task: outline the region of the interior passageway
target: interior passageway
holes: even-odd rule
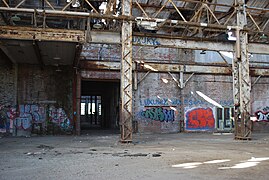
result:
[[[117,131],[119,128],[119,82],[103,81],[93,81],[83,80],[81,86],[81,101],[80,105],[81,111],[80,109],[81,114],[80,115],[81,127],[82,133],[88,132],[90,130],[95,130],[92,132],[96,132],[96,130],[110,130]]]

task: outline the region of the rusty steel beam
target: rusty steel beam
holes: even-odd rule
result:
[[[152,35],[140,33],[134,33],[133,40],[133,45],[138,46],[166,47],[174,48],[193,49],[201,50],[224,51],[234,51],[234,42],[221,42],[200,40],[200,41],[189,39],[178,38],[169,36],[159,35],[158,34]],[[0,39],[10,39],[27,40],[31,40],[35,39],[37,40],[52,41],[56,41],[75,42],[84,43],[86,40],[85,32],[80,30],[47,29],[39,28],[24,27],[4,26],[0,26]],[[120,33],[116,32],[96,31],[91,31],[92,44],[93,43],[120,44],[121,40]],[[248,47],[250,53],[261,54],[269,54],[269,48],[268,44],[250,43],[249,42]]]
[[[120,79],[120,71],[112,71],[107,69],[105,70],[99,71],[101,70],[92,70],[82,69],[80,72],[82,80],[83,79],[90,80],[88,79],[95,80],[101,80],[99,79],[108,80],[115,80],[119,81]]]
[[[194,64],[185,65],[187,64],[174,64],[154,63],[146,62],[145,61],[144,66],[145,64],[157,70],[156,72],[166,72],[177,73],[182,72],[186,73],[205,74],[213,74],[228,75],[232,75],[231,71],[227,67],[226,65],[220,66],[220,65],[198,64],[192,65]],[[115,72],[119,72],[120,70],[120,62],[102,61],[85,60],[81,60],[80,63],[80,68],[85,71],[90,70],[103,71],[107,70]],[[254,67],[250,68],[250,75],[253,76],[261,76],[265,77],[265,76],[269,77],[269,68],[263,68]],[[133,63],[133,71],[136,70],[142,72],[149,71],[149,69],[145,68],[135,69],[135,65]]]
[[[0,11],[3,12],[19,12],[24,13],[37,14],[45,16],[68,18],[83,18],[81,19],[94,18],[111,20],[128,21],[137,21],[137,19],[143,19],[147,21],[165,22],[166,26],[162,27],[170,26],[168,27],[173,28],[177,27],[174,25],[182,25],[190,27],[198,27],[209,30],[221,29],[223,33],[224,32],[225,32],[229,29],[234,29],[237,27],[233,26],[229,26],[211,23],[202,23],[186,21],[184,17],[181,14],[178,9],[175,5],[173,5],[174,7],[179,13],[183,20],[183,21],[178,20],[166,19],[160,19],[153,17],[147,17],[146,19],[142,17],[135,17],[131,15],[117,15],[101,14],[96,11],[96,13],[67,11],[65,10],[67,6],[61,11],[59,10],[36,9],[24,8],[2,7],[0,7]],[[258,33],[262,33],[259,31],[254,31],[251,29],[244,29],[250,32]],[[202,3],[206,6],[209,6],[204,2],[199,2]],[[213,10],[210,14],[214,14]],[[211,11],[210,8],[207,10]],[[216,17],[214,18],[218,21]],[[168,0],[171,2],[173,1]],[[261,32],[264,33],[266,32]]]
[[[80,60],[80,67],[81,69],[98,70],[114,70],[119,71],[121,66],[120,67],[120,62],[103,61],[96,61]]]
[[[248,49],[248,33],[242,30],[247,23],[246,20],[246,12],[244,7],[245,3],[245,0],[237,0],[236,2],[238,6],[237,11],[237,22],[238,28],[236,32],[237,36],[236,45],[236,51],[235,56],[233,62],[233,92],[235,107],[235,112],[234,116],[235,124],[235,139],[244,140],[250,140],[251,138],[252,130],[250,117],[251,103],[250,105],[251,99],[250,101],[251,95],[250,97],[251,86],[250,73]]]
[[[108,19],[115,20],[119,20],[134,21],[135,19],[134,17],[126,15],[109,15],[96,13],[86,12],[64,11],[66,10],[64,9],[63,11],[59,10],[53,10],[39,9],[21,8],[2,7],[0,7],[0,11],[5,12],[12,12],[31,13],[36,13],[41,15],[46,14],[46,16],[56,17],[71,18],[89,18],[87,17],[95,18]]]
[[[207,40],[202,40],[186,39],[177,37],[173,37],[165,35],[137,33],[133,33],[133,46],[140,46],[163,47],[176,48],[187,49],[200,50],[223,51],[234,52],[235,50],[234,46],[235,46],[234,42],[219,42]],[[95,43],[117,44],[121,44],[121,40],[120,33],[116,32],[100,31],[91,31],[92,41],[90,42]],[[269,48],[268,44],[250,43],[248,49],[250,53],[259,54],[269,54]]]
[[[81,74],[77,72],[74,73],[74,78],[76,78],[76,112],[75,116],[76,116],[75,120],[77,120],[73,123],[75,123],[75,127],[76,135],[80,135],[81,131],[81,127],[80,118],[81,111],[80,107],[81,103]]]
[[[84,31],[76,30],[53,29],[36,28],[26,27],[5,26],[0,26],[0,39],[7,39],[28,40],[48,41],[52,41],[74,42],[84,43],[86,39],[85,38],[85,33]]]
[[[122,42],[121,40],[122,48],[121,71],[121,85],[120,89],[121,97],[120,119],[121,135],[121,142],[126,143],[132,142],[132,123],[133,115],[132,108],[133,110],[132,104],[133,99],[132,95],[133,91],[132,82],[132,31],[132,22],[130,21],[123,21],[122,26],[122,32],[121,36]],[[123,0],[122,3],[122,14],[126,16],[131,16],[132,12],[131,6],[132,4],[132,0]]]

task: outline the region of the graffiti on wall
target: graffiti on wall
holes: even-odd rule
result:
[[[23,105],[19,105],[18,111],[18,115],[15,120],[14,125],[16,128],[17,129],[30,131],[33,123],[44,123],[46,119],[46,113],[45,108],[46,107],[35,104],[27,104]]]
[[[0,106],[0,131],[1,133],[12,132],[13,128],[13,124],[15,119],[16,119],[16,113],[17,115],[16,109],[12,107],[8,107]]]
[[[215,121],[212,109],[210,108],[197,108],[191,110],[186,113],[186,130],[209,130],[214,128],[215,126]]]
[[[175,106],[183,105],[188,106],[195,106],[208,105],[210,104],[206,101],[193,99],[184,99],[183,103],[181,99],[171,98],[173,99],[165,98],[146,98],[148,99],[140,100],[140,105],[143,106],[156,106],[158,105],[163,106],[161,105],[166,106],[170,105]],[[221,105],[226,106],[232,106],[233,104],[233,100],[221,100],[220,103]]]
[[[27,118],[30,120],[28,121],[37,122],[45,122],[46,116],[46,114],[45,107],[39,105],[33,104],[29,104],[25,105],[19,105],[19,117],[22,118]]]
[[[256,117],[258,121],[269,121],[269,112],[266,112],[258,111],[256,112],[255,113]]]
[[[57,108],[53,106],[49,107],[49,112],[48,117],[49,115],[49,121],[53,123],[58,124],[61,129],[65,131],[71,131],[72,129],[71,121],[70,120],[65,112],[63,108]]]
[[[63,131],[71,131],[73,127],[70,120],[65,112],[63,108],[56,108],[53,106],[46,107],[45,105],[30,104],[27,104],[23,105],[19,105],[18,110],[17,112],[16,108],[0,106],[0,133],[13,132],[13,127],[14,127],[18,130],[23,130],[30,131],[33,123],[46,123],[47,118],[49,123],[50,122],[51,122],[58,125]],[[46,110],[47,108],[48,112]]]
[[[174,110],[166,108],[160,107],[155,107],[147,109],[146,110],[141,112],[141,116],[145,118],[157,121],[159,121],[164,122],[162,121],[170,122],[175,120],[175,114]]]
[[[137,44],[146,45],[154,45],[152,46],[160,45],[160,43],[157,38],[149,37],[143,37],[133,36],[133,43]]]
[[[269,107],[267,106],[263,108],[264,113],[265,112],[268,112],[269,111]]]
[[[32,126],[32,122],[30,118],[28,117],[19,117],[15,119],[14,125],[16,128],[17,129],[26,130],[30,130],[30,129]]]

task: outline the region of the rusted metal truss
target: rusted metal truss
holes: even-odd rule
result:
[[[181,33],[174,33],[178,36],[186,36],[195,38],[199,37],[203,37],[213,38],[218,36],[222,33],[224,33],[230,30],[234,30],[237,28],[236,19],[236,13],[238,8],[238,4],[232,3],[234,4],[225,3],[225,4],[209,2],[208,0],[199,1],[195,0],[167,0],[163,5],[159,7],[146,4],[139,3],[136,0],[134,4],[137,8],[137,9],[142,11],[143,17],[136,17],[136,21],[148,22],[152,27],[144,27],[146,28],[158,30],[161,28],[168,30],[169,32],[175,30],[179,32],[177,29],[181,29]],[[268,22],[266,18],[262,18],[262,15],[269,11],[269,9],[263,8],[250,7],[244,4],[244,8],[247,15],[245,19],[247,21],[247,25],[243,27],[245,31],[248,31],[251,41],[259,41],[259,35],[264,34],[269,34],[266,29]],[[170,11],[175,11],[178,15],[177,20],[169,19],[162,19],[161,11],[167,11],[168,6]],[[195,8],[192,10],[187,8],[185,3],[195,4]],[[150,13],[146,9],[155,8],[157,13]],[[219,11],[216,9],[223,9],[224,7],[227,11]],[[184,12],[189,11],[189,13],[182,13],[184,9]],[[185,2],[183,6],[183,2]]]
[[[233,75],[234,81],[233,82],[234,87],[234,91],[233,96],[234,94],[235,112],[235,139],[246,140],[251,139],[251,134],[252,130],[250,116],[250,100],[251,82],[249,72],[250,72],[249,67],[248,45],[248,35],[246,31],[242,31],[243,27],[247,24],[246,19],[246,12],[244,6],[244,0],[237,0],[238,7],[237,12],[237,20],[238,28],[236,32],[237,36],[236,45],[236,50],[235,57],[233,63]]]
[[[120,90],[121,96],[120,122],[121,130],[121,142],[128,143],[128,142],[132,142],[132,125],[133,121],[132,104],[133,99],[132,96],[133,91],[132,84],[132,22],[130,21],[123,21],[122,28],[122,50],[121,71],[121,86]],[[132,0],[123,0],[122,5],[122,11],[123,15],[129,16],[132,14],[131,9]]]
[[[186,36],[196,38],[205,38],[207,37],[212,38],[217,37],[220,33],[225,33],[229,30],[235,30],[237,25],[236,22],[236,14],[237,4],[230,4],[213,3],[206,0],[201,1],[193,0],[168,0],[159,7],[156,7],[156,13],[150,13],[147,11],[147,7],[152,7],[146,4],[139,3],[140,1],[136,0],[132,3],[134,7],[130,6],[131,9],[136,8],[142,12],[143,17],[132,16],[132,15],[117,14],[116,9],[119,5],[116,0],[109,0],[107,4],[107,8],[106,12],[102,12],[89,0],[80,0],[81,4],[89,5],[88,11],[85,12],[85,8],[76,8],[76,12],[72,10],[73,1],[68,2],[64,7],[60,7],[50,1],[46,0],[44,2],[44,6],[40,9],[36,7],[32,8],[24,8],[25,0],[17,1],[17,4],[10,4],[5,0],[0,0],[0,12],[10,12],[17,13],[21,12],[30,14],[32,17],[32,26],[36,25],[37,19],[43,18],[43,28],[46,28],[46,21],[50,21],[52,17],[58,17],[69,20],[84,19],[85,22],[89,18],[104,20],[110,20],[108,23],[116,23],[111,20],[122,21],[132,21],[138,24],[141,21],[151,24],[151,28],[158,30],[162,29],[167,30],[181,29],[182,34],[178,33],[175,36]],[[265,31],[269,23],[269,21],[263,18],[263,15],[269,11],[269,9],[244,6],[247,15],[246,19],[248,25],[243,28],[248,31],[251,41],[259,41],[259,36],[263,34],[269,35],[269,33]],[[172,19],[162,18],[162,12],[175,11],[178,16],[176,19]],[[186,6],[187,3],[195,4],[195,8],[191,9]],[[217,10],[222,8],[228,8],[227,12],[220,12]],[[183,13],[183,10],[192,12],[192,16],[191,13]],[[85,30],[85,26],[81,25],[80,29]],[[178,5],[184,3],[184,5]]]

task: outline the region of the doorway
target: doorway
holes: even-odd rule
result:
[[[120,94],[119,89],[120,87],[119,82],[103,81],[98,81],[82,80],[81,86],[81,90],[80,113],[81,111],[80,118],[81,131],[90,130],[119,130],[119,102]]]
[[[234,122],[233,118],[234,110],[232,107],[225,107],[223,108],[217,108],[217,116],[216,127],[218,131],[231,131],[234,127]]]

